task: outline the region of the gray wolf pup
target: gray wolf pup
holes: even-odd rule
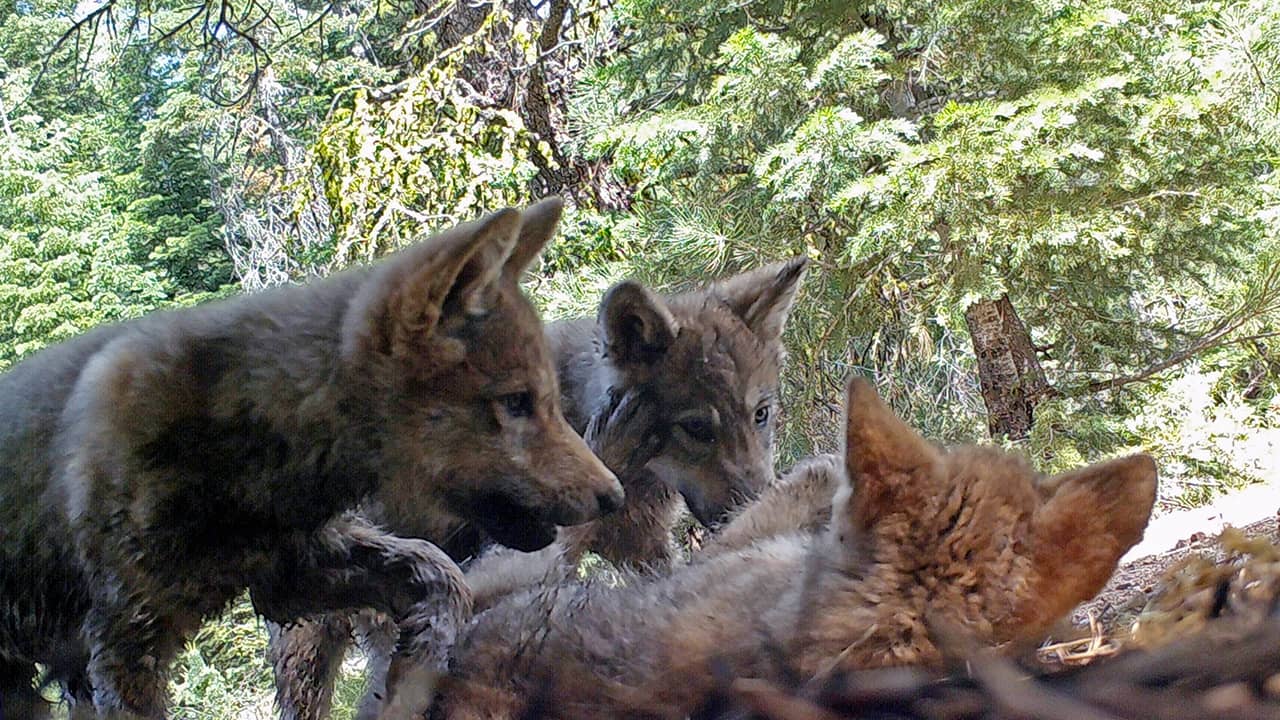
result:
[[[31,686],[36,663],[46,664],[80,708],[90,702],[99,714],[161,718],[165,711],[165,674],[173,658],[201,624],[247,587],[261,615],[281,623],[314,613],[372,607],[397,619],[402,634],[397,662],[436,663],[470,613],[470,597],[457,566],[434,544],[394,537],[345,512],[373,493],[427,516],[443,511],[467,518],[507,545],[534,550],[554,541],[557,526],[584,522],[622,505],[622,486],[562,418],[558,383],[537,314],[517,286],[519,275],[553,234],[561,202],[549,199],[522,212],[508,209],[443,233],[375,264],[318,281],[106,326],[39,353],[0,376],[0,695],[7,717],[34,717],[48,710]]]
[[[559,542],[534,556],[497,548],[477,561],[491,569],[477,575],[488,580],[477,600],[485,603],[544,579],[553,568],[591,549],[618,565],[648,570],[665,569],[676,556],[671,533],[684,503],[706,524],[716,523],[740,503],[748,501],[773,479],[773,437],[777,427],[779,378],[785,355],[781,336],[808,260],[796,257],[672,296],[663,297],[632,281],[620,282],[604,295],[596,317],[554,322],[547,326],[547,340],[557,366],[566,418],[621,480],[628,498],[621,511],[584,525],[561,529]],[[276,672],[279,705],[286,720],[318,720],[328,715],[334,679],[353,632],[370,658],[370,691],[361,703],[359,718],[376,717],[395,635],[387,619],[363,613],[354,616],[337,614],[286,629],[272,628],[271,653]],[[367,516],[396,534],[431,540],[460,562],[480,552],[485,539],[459,517],[449,522],[442,513],[422,518],[405,511],[413,506],[375,499],[363,509]]]
[[[658,435],[659,443],[641,471],[622,476],[629,500],[619,513],[562,532],[571,561],[589,548],[617,565],[666,567],[676,555],[670,536],[682,498],[697,520],[708,527],[720,524],[733,509],[749,501],[775,479],[773,465],[774,435],[777,428],[780,372],[786,355],[781,335],[809,261],[801,256],[665,298],[634,282],[623,282],[611,289],[603,299],[597,319],[552,323],[547,330],[563,388],[566,418],[578,429],[608,412],[607,403],[621,394],[637,393],[638,415],[610,428],[613,437]]]
[[[899,420],[866,382],[855,380],[848,386],[844,473],[822,459],[801,466],[802,476],[777,485],[739,517],[762,535],[747,545],[740,538],[665,577],[636,578],[620,588],[568,583],[513,596],[477,616],[455,646],[450,673],[441,680],[442,704],[432,712],[451,720],[514,718],[535,710],[545,717],[688,717],[712,698],[716,674],[756,678],[815,677],[840,669],[937,662],[941,659],[930,628],[959,625],[988,645],[1038,638],[1071,607],[1099,591],[1125,551],[1141,538],[1156,496],[1156,467],[1149,456],[1134,455],[1049,478],[1037,477],[1024,460],[991,447],[935,448]],[[819,521],[829,511],[829,528],[817,532],[801,530]],[[793,503],[769,512],[763,504]]]

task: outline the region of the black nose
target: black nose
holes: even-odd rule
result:
[[[605,492],[597,494],[597,499],[601,514],[604,515],[610,514],[621,508],[625,498],[623,494],[616,492]]]

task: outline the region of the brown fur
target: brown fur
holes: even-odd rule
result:
[[[0,692],[11,706],[43,707],[29,682],[36,662],[46,664],[83,711],[91,703],[100,713],[163,717],[166,668],[200,624],[247,587],[260,614],[281,623],[313,613],[371,606],[398,619],[402,651],[396,662],[435,663],[470,613],[470,598],[458,567],[434,544],[391,536],[344,512],[373,493],[422,516],[447,513],[472,520],[509,544],[537,549],[554,540],[555,526],[585,521],[622,504],[620,484],[562,419],[556,378],[536,312],[516,284],[524,264],[549,239],[561,206],[553,200],[521,212],[509,209],[438,235],[376,264],[327,279],[107,326],[39,353],[0,376],[0,665]]]
[[[794,501],[797,507],[761,515],[748,510],[737,518],[765,535],[749,545],[740,541],[670,575],[611,588],[566,583],[511,598],[477,617],[456,648],[439,712],[451,720],[513,718],[545,699],[538,708],[550,717],[685,717],[708,700],[714,688],[713,663],[735,676],[776,678],[794,672],[807,678],[837,669],[938,662],[941,658],[930,633],[930,620],[961,626],[990,645],[1038,636],[1071,607],[1098,591],[1124,551],[1140,539],[1155,499],[1156,473],[1152,460],[1144,454],[1118,459],[1043,481],[1020,458],[990,447],[935,448],[896,418],[866,382],[853,381],[848,392],[845,474],[821,463],[801,471],[835,474],[830,527],[822,532],[793,531],[787,524],[811,525],[830,485],[798,479],[781,487],[813,490],[772,495],[771,502]]]
[[[843,473],[840,457],[833,455],[820,455],[800,462],[780,480],[765,490],[758,499],[742,508],[732,519],[723,530],[713,535],[694,560],[702,560],[727,551],[741,550],[761,540],[797,531],[812,533],[820,531],[830,524],[832,499]]]
[[[773,477],[773,437],[776,427],[779,375],[784,356],[781,333],[808,261],[798,257],[666,298],[630,281],[619,283],[603,297],[597,317],[558,322],[547,327],[547,340],[558,370],[567,419],[622,481],[628,500],[619,512],[588,525],[561,529],[559,547],[528,555],[497,547],[478,560],[487,581],[476,598],[482,608],[504,595],[565,573],[564,562],[574,563],[589,549],[619,565],[649,571],[666,569],[677,555],[671,533],[685,502],[705,524],[719,522],[733,507],[755,496]],[[332,684],[319,670],[328,666],[313,659],[319,653],[340,654],[346,647],[327,642],[333,631],[321,621],[303,623],[272,641],[271,653],[277,672],[278,701],[287,720],[312,720],[325,716]],[[428,539],[442,546],[457,560],[474,557],[484,540],[458,516],[412,514],[410,503],[379,497],[364,509],[368,516],[397,534]],[[359,717],[372,719],[380,706],[383,681],[374,671]],[[706,437],[694,438],[680,424],[704,420]],[[378,630],[358,618],[354,627],[372,638]],[[384,653],[365,647],[381,666]]]

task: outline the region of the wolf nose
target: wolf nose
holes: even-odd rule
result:
[[[597,500],[600,510],[600,515],[606,515],[617,511],[622,505],[625,500],[625,496],[620,490],[612,490],[597,494]]]

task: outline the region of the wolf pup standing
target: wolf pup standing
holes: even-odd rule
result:
[[[1148,455],[1126,457],[1050,478],[1038,478],[1024,460],[991,447],[936,448],[900,421],[865,382],[855,380],[848,388],[845,473],[821,459],[801,466],[802,475],[768,491],[758,502],[793,503],[798,507],[738,516],[762,534],[751,544],[733,543],[667,576],[613,587],[569,583],[514,596],[476,617],[456,646],[438,715],[453,720],[514,718],[537,712],[542,718],[687,717],[712,699],[718,677],[809,678],[836,670],[940,661],[931,627],[959,625],[989,645],[1038,637],[1066,612],[1101,589],[1125,551],[1141,538],[1156,497],[1156,468]],[[830,527],[818,533],[785,526],[809,527],[827,513]]]
[[[561,204],[551,199],[521,212],[509,209],[444,233],[375,264],[319,281],[103,327],[26,359],[0,378],[0,692],[6,717],[36,717],[48,711],[32,686],[36,662],[47,666],[79,706],[91,702],[99,714],[159,718],[165,714],[165,671],[199,625],[247,587],[260,614],[281,623],[312,613],[373,606],[400,621],[402,660],[435,664],[470,611],[470,598],[456,564],[429,542],[395,538],[344,512],[375,491],[426,516],[442,511],[468,518],[507,545],[532,550],[553,541],[557,526],[587,521],[622,505],[623,489],[561,416],[557,381],[540,322],[516,280],[554,232]]]
[[[785,354],[781,336],[808,260],[796,257],[673,296],[661,296],[630,280],[616,285],[603,297],[596,317],[554,322],[547,327],[548,342],[558,369],[566,417],[621,479],[628,498],[621,511],[587,524],[561,530],[561,542],[534,556],[497,549],[479,560],[486,583],[476,599],[486,603],[551,576],[563,558],[573,561],[589,549],[620,565],[652,570],[665,569],[676,556],[671,534],[683,500],[705,525],[720,521],[734,507],[753,498],[773,479],[773,437],[777,426],[780,373]],[[335,614],[288,628],[272,628],[271,653],[276,672],[278,702],[285,720],[316,720],[328,716],[334,679],[354,629],[370,658],[370,691],[361,703],[358,718],[374,718],[381,708],[383,679],[395,636],[382,620],[363,612],[355,617]],[[483,541],[459,519],[446,523],[444,515],[414,516],[412,506],[375,499],[363,509],[370,518],[398,534],[432,540],[459,560],[476,554]]]

